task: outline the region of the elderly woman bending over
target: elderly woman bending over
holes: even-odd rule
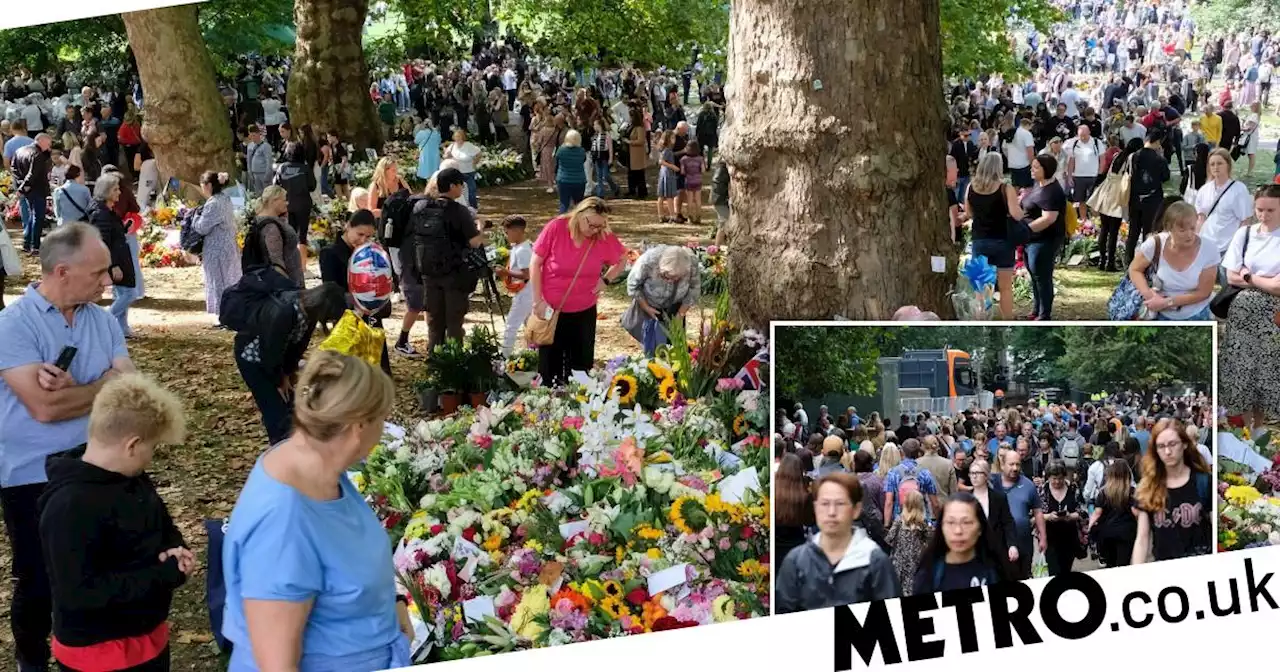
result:
[[[697,262],[692,252],[682,246],[662,245],[650,249],[641,255],[630,272],[627,283],[628,294],[633,297],[633,305],[623,316],[622,326],[644,346],[646,356],[653,356],[657,346],[667,342],[660,324],[676,316],[683,317],[698,301],[700,294],[700,278],[697,272]]]

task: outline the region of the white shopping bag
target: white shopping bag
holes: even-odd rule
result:
[[[20,278],[22,274],[22,270],[21,261],[12,242],[10,235],[5,227],[0,222],[0,264],[3,268],[5,276]]]

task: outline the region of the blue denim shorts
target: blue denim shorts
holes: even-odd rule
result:
[[[998,239],[975,239],[972,243],[972,252],[974,256],[985,256],[990,264],[1001,270],[1012,270],[1015,265],[1014,248],[1006,240]]]

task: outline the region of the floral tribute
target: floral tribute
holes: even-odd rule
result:
[[[1220,456],[1218,460],[1218,552],[1241,549],[1280,545],[1280,446],[1271,442],[1271,431],[1259,432],[1256,436],[1236,418],[1223,418],[1221,431],[1227,431],[1246,444],[1248,449],[1264,460],[1252,466],[1241,464]]]
[[[198,265],[200,259],[185,252],[180,245],[180,223],[183,216],[195,206],[175,198],[158,200],[148,211],[143,213],[143,226],[138,235],[141,265],[146,268],[171,268]]]
[[[399,584],[421,626],[415,645],[415,660],[447,660],[763,616],[769,613],[767,397],[751,364],[763,356],[764,340],[757,334],[709,329],[695,342],[735,354],[702,361],[686,347],[674,358],[666,347],[655,358],[619,357],[559,388],[540,387],[504,394],[490,406],[423,423],[400,437],[388,435],[354,477],[390,534]],[[712,365],[718,369],[708,384],[703,377]]]

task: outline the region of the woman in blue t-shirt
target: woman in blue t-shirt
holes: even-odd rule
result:
[[[923,555],[915,576],[912,594],[916,595],[990,585],[1008,580],[1006,569],[995,542],[987,533],[986,515],[979,501],[969,492],[957,492],[947,499],[936,521],[933,536]]]
[[[376,516],[347,477],[347,470],[367,457],[380,438],[393,401],[394,387],[387,375],[359,359],[324,350],[312,356],[298,383],[292,435],[260,457],[241,493],[227,528],[223,557],[227,596],[222,633],[234,644],[230,672],[288,669],[304,672],[366,672],[408,665],[411,632],[406,605],[397,595],[390,543]]]

